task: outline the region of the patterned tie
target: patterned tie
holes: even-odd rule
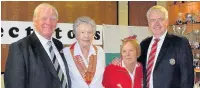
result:
[[[157,48],[157,44],[159,40],[160,39],[154,39],[154,43],[151,48],[151,51],[149,55],[147,66],[147,81],[146,79],[147,83],[147,88],[150,88],[150,77],[152,73],[152,69],[154,62],[155,57]]]
[[[60,64],[58,63],[58,59],[57,59],[53,50],[52,44],[51,41],[48,41],[47,43],[50,47],[49,46],[50,57],[51,55],[51,60],[54,66],[59,78],[61,82],[61,86],[62,84],[61,88],[67,88],[68,87],[67,84],[67,79],[65,79],[63,71],[60,67]]]

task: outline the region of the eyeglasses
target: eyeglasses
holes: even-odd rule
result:
[[[159,22],[163,22],[164,20],[164,18],[159,18],[157,19],[149,19],[149,23],[154,23],[158,21]]]

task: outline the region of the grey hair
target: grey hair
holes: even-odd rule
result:
[[[164,19],[167,20],[168,18],[168,12],[164,7],[157,5],[152,7],[148,10],[148,11],[146,15],[147,17],[147,21],[149,18],[150,13],[154,11],[158,11],[162,13],[164,13]]]
[[[77,29],[80,24],[85,23],[86,24],[90,24],[91,25],[93,30],[93,34],[95,34],[96,30],[96,22],[95,24],[94,20],[87,16],[83,16],[78,18],[77,18],[73,25],[73,32],[75,35],[75,37],[77,33]]]
[[[58,13],[55,7],[47,3],[43,3],[39,5],[35,8],[33,16],[36,17],[37,17],[37,15],[39,11],[40,8],[45,7],[49,7],[54,9],[55,10],[57,19],[58,19]]]

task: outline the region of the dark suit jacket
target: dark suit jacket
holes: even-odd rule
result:
[[[48,55],[34,32],[32,34],[10,45],[9,52],[6,65],[4,77],[5,83],[5,88],[61,88],[61,83],[54,67]],[[60,53],[61,56],[65,65],[67,76],[68,76],[69,88],[71,88],[71,81],[68,73],[69,73],[66,60],[65,59],[63,55],[63,53]],[[63,46],[61,42],[60,41],[53,38],[53,41],[59,52],[60,51],[63,49]]]
[[[194,78],[193,59],[193,58],[190,46],[188,41],[186,38],[177,36],[170,34],[167,33],[163,43],[160,51],[154,68],[153,77],[153,88],[193,88]],[[146,88],[146,61],[147,56],[148,48],[152,39],[152,37],[149,37],[142,41],[140,45],[141,45],[141,55],[138,60],[140,62],[143,64],[144,76],[144,88]],[[175,60],[175,64],[170,64],[170,58],[171,60],[173,59]]]

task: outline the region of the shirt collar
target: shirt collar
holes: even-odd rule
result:
[[[75,57],[77,55],[83,55],[81,50],[80,47],[79,43],[77,42],[74,47],[74,53]],[[88,56],[89,58],[92,54],[95,55],[97,54],[94,52],[96,52],[93,46],[92,45],[91,43],[89,52]]]
[[[129,72],[125,65],[123,59],[122,61],[122,67],[123,67]],[[140,64],[136,63],[135,68],[136,69],[139,65]],[[133,74],[132,72],[131,74]]]
[[[160,38],[160,41],[164,40],[165,37],[167,33],[167,29],[164,34],[161,36],[160,36],[159,40]],[[153,35],[153,39],[152,40],[156,39]]]
[[[50,40],[47,39],[42,36],[36,31],[35,32],[35,33],[39,40],[42,44],[44,46],[48,45],[47,42],[50,41],[52,42],[52,36]]]

